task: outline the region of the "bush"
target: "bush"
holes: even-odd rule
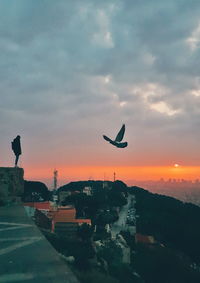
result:
[[[111,266],[109,270],[110,270],[110,274],[118,279],[120,283],[122,282],[122,283],[126,282],[127,283],[135,283],[133,273],[131,268],[130,265],[123,263],[122,264],[112,265]]]
[[[103,248],[98,252],[98,256],[103,258],[103,259],[107,261],[108,264],[118,264],[122,262],[122,249],[118,246],[117,246],[115,242],[111,240],[112,241],[107,242]]]
[[[118,283],[119,281],[115,279],[110,276],[95,270],[94,272],[94,270],[90,272],[75,272],[77,276],[81,283]]]

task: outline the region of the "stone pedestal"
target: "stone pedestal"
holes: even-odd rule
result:
[[[23,168],[13,167],[0,167],[0,205],[2,204],[6,204],[12,202],[18,202],[20,201],[24,191],[24,182],[23,175],[24,177],[24,172]]]

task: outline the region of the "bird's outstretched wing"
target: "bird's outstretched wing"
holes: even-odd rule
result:
[[[121,142],[124,136],[125,130],[125,125],[123,124],[115,139],[116,142]]]
[[[103,137],[106,141],[112,142],[112,140],[106,136],[104,134]]]

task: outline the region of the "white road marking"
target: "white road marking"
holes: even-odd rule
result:
[[[29,240],[22,241],[21,243],[18,243],[10,246],[6,248],[0,249],[0,256],[6,254],[15,250],[31,244],[38,241],[42,239],[42,237],[31,237],[33,238],[29,238]]]
[[[11,225],[18,226],[28,226],[26,227],[31,226],[32,226],[34,225],[20,223],[6,222],[0,222],[0,225],[9,225],[13,226]]]
[[[0,242],[13,241],[26,241],[31,239],[34,240],[34,239],[37,240],[41,239],[41,237],[19,237],[15,238],[2,238],[1,237]]]
[[[0,277],[0,282],[4,283],[11,282],[21,282],[25,280],[29,280],[34,278],[34,275],[30,273],[12,273],[14,274],[10,274],[2,275]]]
[[[28,224],[16,223],[10,222],[12,223],[8,222],[0,222],[0,225],[5,225],[14,226],[12,227],[0,228],[0,232],[3,231],[13,230],[18,229],[29,227],[31,227],[34,225]]]
[[[14,227],[2,228],[1,227],[0,232],[3,231],[5,231],[12,230],[26,228],[24,227],[16,226],[18,227]]]
[[[0,225],[8,225],[13,226],[11,225],[18,226],[24,226],[29,227],[27,226],[32,226],[34,225],[21,223],[17,222],[19,223],[9,222],[0,222]]]

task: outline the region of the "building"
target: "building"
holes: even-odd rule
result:
[[[71,191],[63,191],[59,192],[58,198],[60,204],[61,203],[64,201],[65,201],[66,198],[71,195]]]
[[[24,203],[24,206],[29,216],[34,217],[37,215],[37,222],[41,228],[45,228],[46,229],[49,224],[49,223],[41,214],[45,214],[48,219],[49,219],[51,224],[50,227],[51,232],[56,233],[63,237],[72,238],[76,236],[78,227],[84,223],[91,225],[91,220],[89,219],[76,219],[76,210],[73,205],[63,206],[54,206],[53,202],[27,202],[29,203]],[[39,211],[40,213],[37,212]]]
[[[153,236],[148,235],[144,235],[137,233],[135,235],[135,242],[138,243],[151,244],[155,244],[156,242]]]
[[[52,226],[51,231],[63,237],[65,237],[69,239],[75,239],[77,235],[77,231],[78,227],[84,223],[91,225],[91,220],[89,219],[76,219],[76,211],[74,207],[69,205],[65,207],[60,207],[55,211],[51,211],[49,212],[49,216],[52,220]]]
[[[92,188],[90,186],[86,186],[85,188],[84,186],[83,193],[84,193],[89,196],[93,195],[92,194]]]
[[[89,219],[76,219],[76,209],[71,205],[67,205],[69,206],[62,207],[58,207],[58,209],[53,211],[49,211],[48,217],[49,216],[52,220],[52,232],[55,232],[56,228],[58,228],[59,225],[63,227],[73,225],[78,227],[78,226],[83,224],[84,223],[91,225],[91,220]]]
[[[112,189],[112,185],[107,181],[103,181],[102,188],[104,189],[111,190]]]

